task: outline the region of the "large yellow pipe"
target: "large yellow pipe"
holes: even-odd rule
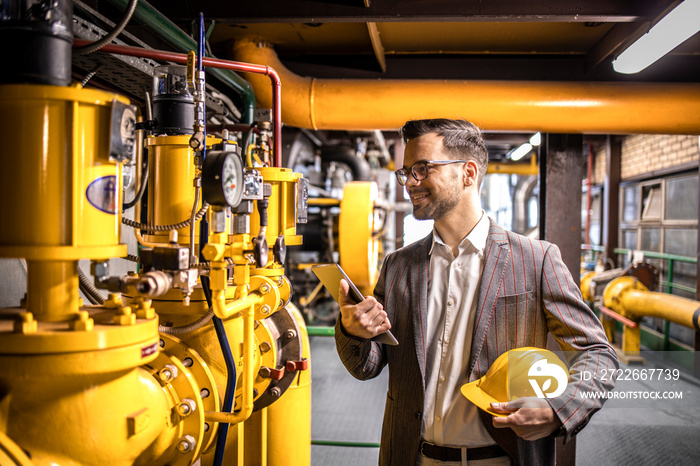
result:
[[[604,298],[605,305],[624,315],[638,317],[648,316],[662,318],[700,331],[700,302],[664,293],[648,291],[644,286],[632,277],[621,277],[614,280],[605,287]]]
[[[700,134],[700,84],[581,82],[418,80],[368,80],[318,79],[298,76],[284,66],[271,47],[246,40],[234,44],[233,52],[236,60],[270,66],[280,75],[282,84],[282,119],[285,124],[302,128],[346,130],[392,130],[400,127],[406,120],[420,118],[465,118],[488,130],[523,131],[539,131],[556,133],[649,134]],[[245,78],[251,83],[261,106],[270,108],[272,104],[269,82],[265,76],[246,74]]]

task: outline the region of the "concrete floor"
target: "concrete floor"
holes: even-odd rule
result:
[[[650,382],[630,381],[618,381],[616,391],[671,391],[683,393],[683,399],[662,401],[609,400],[603,409],[594,415],[587,427],[577,436],[576,453],[576,466],[623,465],[637,466],[650,465],[675,465],[698,464],[700,456],[700,381],[682,372],[679,380]],[[333,338],[323,337],[311,337],[312,390],[312,441],[330,441],[379,443],[387,384],[388,370],[372,381],[358,381],[348,374],[337,355]],[[378,448],[316,445],[311,446],[311,466],[372,466],[378,463]],[[648,355],[647,364],[643,368],[670,368],[675,367],[653,355]]]

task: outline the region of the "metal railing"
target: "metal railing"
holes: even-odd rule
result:
[[[638,251],[646,258],[658,259],[668,261],[666,280],[661,280],[660,284],[665,285],[665,292],[671,294],[674,288],[691,293],[696,293],[696,288],[687,286],[673,282],[674,278],[674,266],[677,262],[697,264],[697,258],[649,251]],[[628,249],[618,248],[614,250],[615,254],[622,255],[627,255],[636,251]]]

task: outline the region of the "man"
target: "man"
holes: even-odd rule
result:
[[[340,282],[341,316],[335,328],[338,354],[349,372],[358,379],[375,378],[388,363],[390,373],[380,451],[380,465],[485,464],[554,464],[554,437],[561,434],[566,441],[581,430],[603,401],[582,399],[577,391],[613,388],[610,381],[584,380],[580,372],[594,373],[618,368],[617,359],[596,316],[586,306],[555,245],[507,232],[485,216],[480,204],[479,189],[486,172],[488,156],[480,131],[471,122],[439,119],[408,121],[400,131],[405,144],[404,166],[396,172],[399,183],[406,186],[416,219],[434,219],[433,232],[425,238],[386,256],[373,296],[357,304],[348,299],[346,281]],[[552,399],[526,398],[492,405],[493,409],[508,416],[494,417],[479,409],[459,393],[461,385],[482,377],[500,354],[517,347],[544,347],[550,332],[564,351],[571,353],[570,379],[564,394]],[[398,346],[382,345],[369,339],[391,328],[399,342]]]

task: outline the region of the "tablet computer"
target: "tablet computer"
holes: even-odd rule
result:
[[[339,264],[325,264],[313,266],[311,269],[328,290],[335,300],[339,303],[339,283],[340,279],[345,279],[349,285],[349,294],[351,298],[358,303],[365,299],[363,295],[342,269]],[[372,340],[381,343],[392,345],[398,345],[398,342],[390,330],[372,338]]]

